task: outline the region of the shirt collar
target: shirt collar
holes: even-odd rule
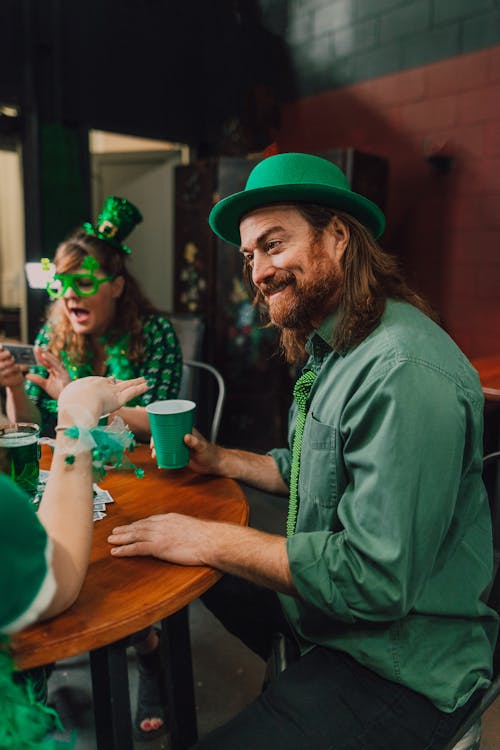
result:
[[[334,349],[332,345],[333,335],[339,316],[339,310],[337,309],[326,317],[317,328],[312,331],[309,335],[306,342],[306,350],[308,354],[314,362],[321,363],[327,355],[331,353]]]

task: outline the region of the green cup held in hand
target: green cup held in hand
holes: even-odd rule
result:
[[[189,450],[184,441],[184,435],[192,432],[196,405],[193,401],[181,399],[169,399],[154,402],[146,406],[155,448],[158,468],[176,469],[185,467],[189,461]]]

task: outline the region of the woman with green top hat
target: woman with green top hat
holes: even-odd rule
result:
[[[85,223],[58,246],[54,259],[55,274],[47,289],[52,302],[48,310],[47,320],[36,339],[38,366],[32,368],[25,381],[21,369],[6,350],[0,350],[0,385],[6,386],[7,414],[11,420],[27,420],[40,422],[42,434],[51,436],[57,413],[57,398],[63,386],[72,380],[93,374],[111,376],[121,380],[141,375],[147,379],[151,387],[147,393],[120,409],[119,413],[139,440],[148,441],[150,437],[148,418],[144,407],[153,400],[177,397],[182,371],[182,354],[174,329],[168,318],[160,314],[142,292],[137,282],[127,269],[126,260],[131,251],[124,243],[125,238],[142,219],[140,211],[126,199],[111,196],[106,199],[96,225]]]
[[[131,251],[123,242],[142,218],[140,211],[127,199],[111,196],[106,199],[96,224],[85,223],[58,246],[54,259],[55,273],[46,288],[52,301],[44,324],[35,341],[38,366],[32,367],[25,379],[21,370],[7,351],[0,348],[0,384],[6,388],[7,414],[11,421],[31,421],[41,424],[41,434],[52,436],[57,418],[57,399],[63,387],[71,381],[90,375],[104,375],[120,380],[142,376],[148,381],[149,389],[114,412],[121,417],[139,441],[150,441],[150,429],[145,406],[152,401],[177,397],[182,371],[182,354],[174,328],[168,318],[160,314],[142,292],[137,282],[127,269],[126,260]],[[133,640],[139,659],[139,692],[135,723],[139,737],[153,737],[164,729],[164,712],[160,695],[161,676],[157,632],[152,628],[135,635]]]
[[[5,475],[0,474],[0,568],[9,573],[0,577],[0,749],[9,750],[54,750],[68,746],[56,740],[52,734],[61,728],[56,712],[38,701],[36,682],[26,680],[25,673],[16,673],[9,651],[9,636],[34,622],[51,618],[69,607],[78,595],[88,566],[93,524],[93,461],[90,447],[77,446],[78,441],[67,434],[72,430],[92,432],[102,414],[117,410],[131,398],[139,397],[147,388],[147,382],[142,378],[120,383],[106,378],[88,377],[71,384],[62,391],[59,401],[61,428],[57,433],[51,469],[38,512],[34,512],[30,498]],[[131,441],[129,432],[121,442],[122,452]],[[113,452],[118,456],[116,439],[113,443]]]

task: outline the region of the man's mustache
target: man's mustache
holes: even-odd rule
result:
[[[279,275],[275,275],[271,281],[261,283],[258,286],[259,291],[265,296],[270,295],[282,290],[282,289],[291,284],[296,284],[294,273],[282,271]]]

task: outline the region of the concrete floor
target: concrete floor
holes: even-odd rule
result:
[[[190,607],[190,622],[195,690],[198,721],[198,731],[200,738],[236,714],[260,692],[264,674],[264,663],[225,630],[200,602],[196,601]],[[95,742],[89,665],[87,655],[82,655],[58,663],[49,681],[49,702],[56,707],[67,730],[76,732],[75,750],[96,750]],[[281,531],[284,527],[284,504],[282,500],[244,487],[251,507],[251,526],[272,531]],[[481,750],[500,750],[500,699],[487,712],[483,719]],[[129,660],[129,673],[132,707],[134,712],[137,678],[134,651],[130,649]],[[153,741],[136,743],[136,750],[165,750],[168,746],[168,735]]]

